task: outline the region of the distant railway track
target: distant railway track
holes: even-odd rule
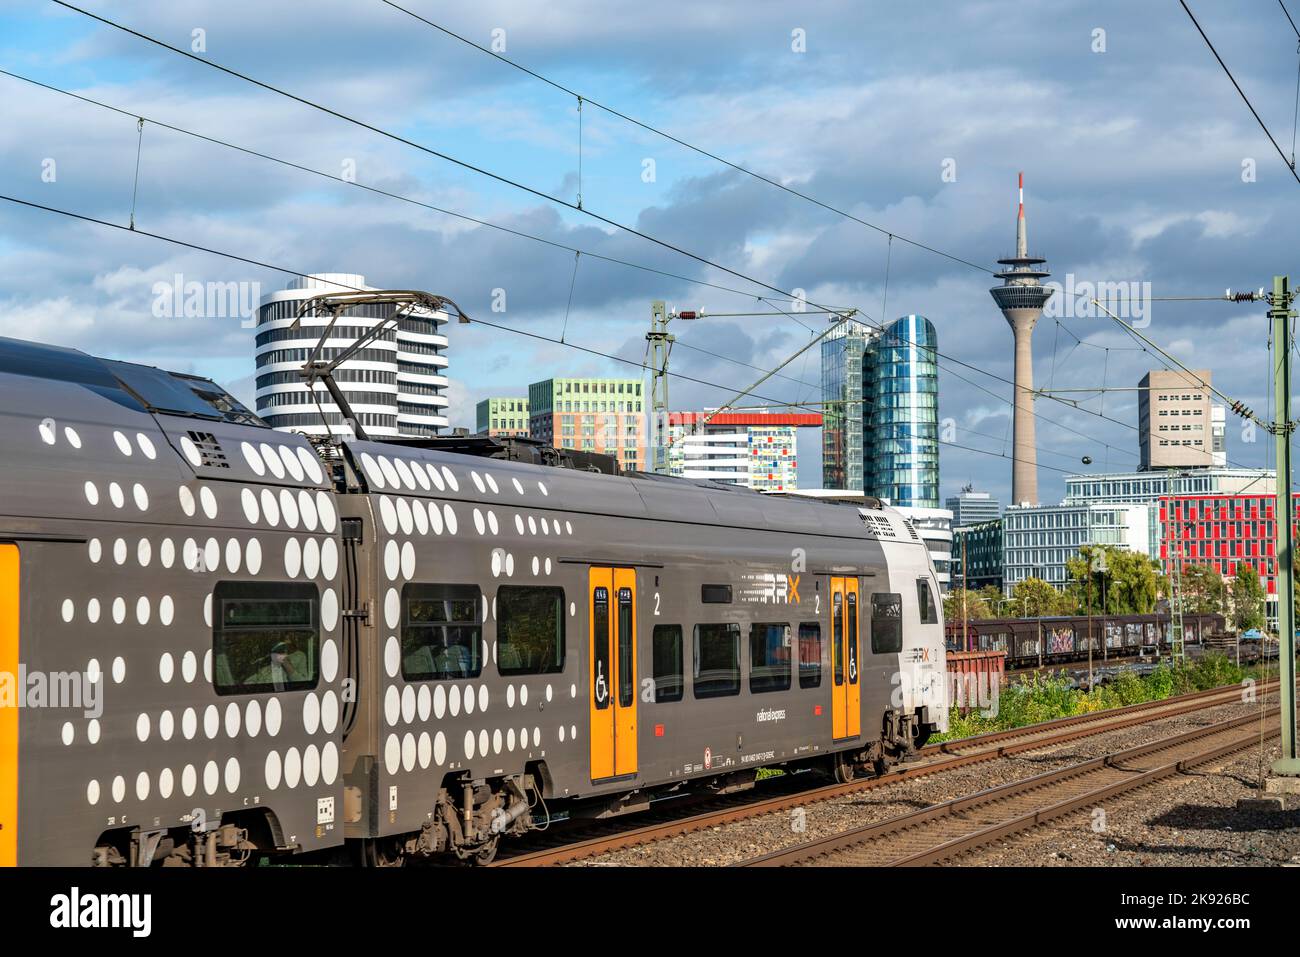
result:
[[[552,837],[564,842],[500,857],[491,866],[555,866],[732,823],[917,778],[1172,717],[1240,701],[1242,688],[1232,685],[1181,696],[1077,716],[930,745],[919,750],[917,759],[880,777],[859,779],[848,783],[801,788],[794,782],[769,785],[781,793],[755,798],[754,792],[681,801],[638,815],[635,827],[629,819],[587,823],[574,827],[568,840],[560,829]],[[1276,680],[1259,685],[1256,693],[1267,694],[1277,688]]]
[[[1020,833],[1171,776],[1259,744],[1259,715],[1250,715],[1179,734],[990,789],[741,862],[741,866],[915,866],[940,863],[1009,836]],[[1274,708],[1264,718],[1276,717],[1279,712]]]

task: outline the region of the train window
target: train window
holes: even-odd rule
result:
[[[849,684],[854,685],[858,683],[859,668],[857,662],[859,639],[858,616],[858,597],[856,592],[848,592],[847,597],[847,621],[846,638]]]
[[[740,684],[740,626],[736,623],[714,623],[694,626],[693,691],[695,698],[706,698],[739,694]]]
[[[593,662],[595,666],[596,679],[593,688],[594,703],[597,710],[604,710],[609,707],[609,694],[607,689],[608,677],[611,673],[610,642],[609,593],[607,587],[596,587],[592,593],[593,609],[592,627],[593,643]]]
[[[801,688],[815,688],[820,686],[822,654],[822,640],[819,622],[804,622],[799,625],[799,682]]]
[[[632,596],[631,589],[625,587],[618,590],[618,632],[619,676],[619,707],[627,707],[633,704],[635,673],[633,654],[633,634]]]
[[[319,593],[315,585],[303,583],[245,582],[219,582],[213,592],[213,684],[218,694],[254,694],[311,689],[318,684],[319,620]]]
[[[730,584],[703,584],[701,588],[701,602],[706,603],[732,603],[732,590]]]
[[[844,671],[843,650],[843,593],[836,590],[833,594],[832,625],[832,643],[833,675],[834,683],[837,687],[843,684]]]
[[[563,671],[565,650],[564,631],[564,591],[559,587],[501,586],[497,594],[498,669],[502,676],[556,673]]]
[[[683,696],[683,668],[682,629],[680,625],[655,625],[653,632],[653,665],[654,699],[655,703],[680,701]]]
[[[408,681],[471,678],[480,676],[482,664],[481,592],[477,585],[457,585],[409,583],[403,587],[401,645],[403,678]]]
[[[916,581],[920,622],[924,624],[934,624],[938,623],[937,607],[927,579],[921,578]]]
[[[750,659],[749,692],[758,693],[789,690],[791,682],[791,630],[789,625],[784,623],[752,623],[750,627]]]
[[[902,652],[901,612],[901,593],[878,593],[872,595],[871,641],[873,654],[885,654]]]

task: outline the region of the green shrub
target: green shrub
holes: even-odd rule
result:
[[[1001,690],[995,713],[987,715],[977,709],[962,717],[954,707],[950,715],[950,731],[935,737],[934,741],[954,740],[994,731],[1011,729],[1064,717],[1106,710],[1239,683],[1248,673],[1223,655],[1215,653],[1203,656],[1193,664],[1184,663],[1173,667],[1161,663],[1148,675],[1141,677],[1131,671],[1124,671],[1110,681],[1087,692],[1080,691],[1064,674],[1038,673],[1023,677]]]

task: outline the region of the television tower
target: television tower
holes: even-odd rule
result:
[[[997,260],[1007,268],[997,274],[1004,284],[989,291],[1014,332],[1014,380],[1012,504],[1038,504],[1035,423],[1032,363],[1032,332],[1053,290],[1040,284],[1040,280],[1051,275],[1043,266],[1045,259],[1028,255],[1023,196],[1023,171],[1019,175],[1019,201],[1015,256]]]

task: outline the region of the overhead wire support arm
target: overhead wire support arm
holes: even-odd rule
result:
[[[1243,403],[1230,397],[1203,380],[1184,364],[1130,324],[1123,321],[1094,297],[1091,302],[1130,334],[1147,345],[1168,361],[1172,363],[1207,390],[1222,399],[1236,415],[1249,419],[1268,431],[1273,432],[1273,424],[1259,417]]]
[[[843,313],[824,330],[754,382],[748,387],[703,417],[700,423],[701,427],[706,426],[714,417],[733,406],[746,396],[750,394],[805,352],[841,326],[852,319],[858,310],[850,309]]]

